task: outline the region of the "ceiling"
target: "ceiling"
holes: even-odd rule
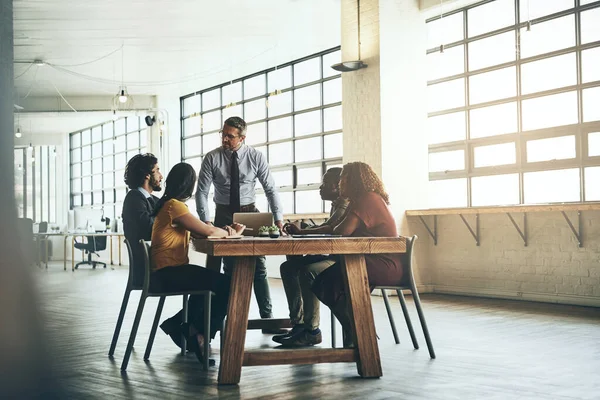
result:
[[[122,79],[132,94],[156,94],[163,90],[175,90],[192,85],[197,91],[213,77],[233,79],[258,70],[338,45],[340,41],[340,0],[134,0],[123,1],[115,0],[14,0],[15,85],[17,90],[17,103],[25,97],[57,96],[59,92],[64,96],[114,95]],[[39,66],[30,64],[36,58],[52,65]]]

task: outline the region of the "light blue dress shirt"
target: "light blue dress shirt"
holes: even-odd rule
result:
[[[147,190],[142,187],[138,187],[137,190],[143,194],[146,199],[147,199],[151,197],[151,195]]]
[[[256,194],[255,189],[257,178],[264,190],[271,210],[276,221],[283,221],[283,212],[281,202],[265,156],[259,151],[243,143],[237,151],[240,176],[240,205],[244,206],[255,202]],[[230,189],[230,174],[232,151],[221,146],[205,155],[199,174],[196,195],[196,206],[199,217],[202,221],[210,221],[210,215],[208,207],[208,195],[211,184],[215,187],[213,202],[222,205],[229,205]]]

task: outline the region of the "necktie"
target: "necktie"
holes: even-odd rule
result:
[[[240,212],[240,195],[239,172],[238,155],[236,151],[234,151],[231,158],[230,181],[230,207],[232,212]]]
[[[153,210],[155,205],[155,201],[154,198],[150,197],[148,197],[147,200],[150,206],[150,209]]]

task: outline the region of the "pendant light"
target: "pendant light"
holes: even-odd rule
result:
[[[346,61],[332,65],[331,68],[337,71],[344,72],[349,72],[358,70],[369,66],[361,60],[361,47],[360,24],[360,0],[357,0],[357,26],[358,48],[358,60]]]

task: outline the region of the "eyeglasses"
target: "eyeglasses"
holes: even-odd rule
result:
[[[239,135],[225,134],[222,129],[221,131],[220,129],[219,133],[221,137],[226,138],[229,140],[233,140],[240,137]]]

